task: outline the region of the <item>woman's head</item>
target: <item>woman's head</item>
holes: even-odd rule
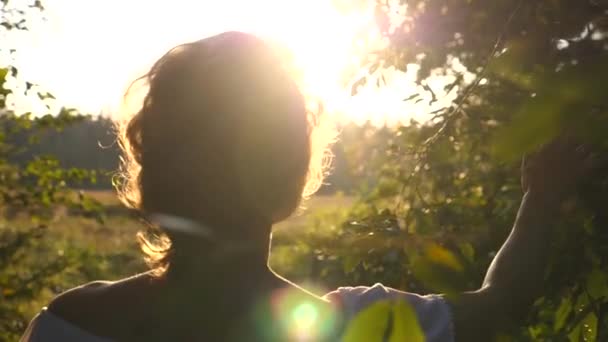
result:
[[[121,145],[123,149],[123,174],[125,178],[121,190],[123,201],[147,214],[162,213],[200,221],[215,229],[214,234],[221,236],[245,236],[256,233],[247,230],[247,222],[265,222],[271,224],[286,218],[297,208],[303,195],[311,194],[318,188],[324,172],[326,147],[313,140],[317,117],[307,110],[304,97],[270,47],[254,36],[237,32],[229,32],[175,47],[158,60],[139,81],[145,82],[146,94],[138,111],[119,126]],[[154,248],[146,239],[149,255]],[[148,255],[152,260],[159,256]]]

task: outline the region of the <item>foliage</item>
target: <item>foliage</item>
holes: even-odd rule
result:
[[[25,151],[32,151],[49,132],[55,132],[87,118],[76,114],[73,110],[63,109],[57,114],[34,117],[29,113],[17,115],[7,108],[7,102],[18,90],[41,101],[52,97],[49,93],[36,91],[33,84],[19,79],[18,70],[11,65],[0,69],[0,341],[17,341],[34,312],[42,308],[36,304],[47,302],[55,294],[70,286],[97,278],[103,278],[120,273],[113,269],[109,269],[102,261],[112,258],[119,264],[128,265],[129,260],[139,260],[134,256],[121,251],[108,256],[97,253],[96,249],[89,249],[71,244],[67,241],[49,238],[51,231],[56,228],[56,220],[63,210],[74,216],[82,216],[101,221],[104,217],[101,205],[93,199],[78,193],[69,187],[95,183],[98,177],[98,171],[94,169],[64,168],[53,156],[38,153],[27,159],[20,158]],[[43,8],[38,0],[24,7],[16,6],[11,1],[1,1],[0,6],[0,24],[5,31],[27,29],[28,12]],[[5,87],[9,80],[23,83],[23,87]]]
[[[419,81],[427,92],[434,92],[427,76],[449,72],[460,76],[446,90],[459,92],[454,106],[430,114],[432,121],[391,128],[344,127],[342,137],[347,163],[354,178],[359,179],[358,202],[350,209],[316,212],[302,229],[277,229],[274,235],[271,262],[276,271],[295,281],[320,283],[329,289],[345,285],[370,285],[379,281],[388,286],[419,293],[450,292],[477,289],[492,258],[510,230],[520,199],[517,159],[566,129],[604,154],[607,148],[608,111],[603,85],[608,79],[606,2],[598,0],[496,1],[454,0],[413,0],[406,1],[379,1],[378,21],[392,43],[379,60],[402,69],[416,61],[420,62]],[[70,190],[70,182],[86,181],[100,176],[91,170],[65,169],[50,155],[23,162],[13,156],[45,139],[43,134],[81,120],[65,109],[61,115],[38,118],[14,115],[5,106],[10,90],[0,87],[0,188],[3,218],[0,231],[0,340],[15,340],[38,305],[66,287],[101,278],[114,278],[142,269],[132,241],[100,251],[101,238],[77,236],[77,230],[62,229],[75,240],[89,239],[88,245],[47,237],[60,231],[55,220],[58,211],[69,207],[71,215],[101,218],[99,204]],[[508,333],[508,340],[608,341],[608,242],[608,167],[588,181],[577,200],[564,207],[562,219],[552,239],[555,248],[543,297],[537,301],[524,326]],[[361,318],[369,329],[381,326],[390,313],[409,317],[408,308],[381,302],[371,309],[373,318]],[[392,28],[386,13],[406,3],[407,17]],[[25,29],[20,16],[2,15],[1,25],[8,29]],[[461,70],[449,70],[455,57],[477,75],[474,80],[465,80]],[[0,70],[0,85],[18,72],[10,66]],[[394,334],[403,334],[405,327],[395,326]],[[32,139],[25,145],[23,131]],[[416,101],[408,94],[404,94],[405,101]],[[370,73],[380,66],[370,63]],[[109,234],[105,225],[98,234]],[[43,93],[38,96],[42,100],[51,95]],[[351,336],[368,333],[356,330]]]
[[[14,146],[28,146],[10,157],[10,162],[19,165],[23,165],[40,155],[51,155],[62,167],[86,170],[90,170],[95,177],[95,182],[80,182],[75,184],[67,182],[68,186],[83,189],[112,189],[112,177],[119,164],[119,153],[115,138],[113,123],[109,118],[78,115],[71,115],[72,122],[58,130],[47,130],[41,134],[34,135],[31,130],[13,136],[11,140]],[[34,140],[35,144],[27,143]]]
[[[600,1],[519,1],[421,0],[400,2],[407,5],[407,19],[391,31],[387,15],[379,14],[379,22],[384,25],[392,44],[382,55],[383,61],[401,68],[420,60],[419,83],[432,92],[427,76],[451,72],[448,62],[456,57],[477,76],[467,83],[461,76],[447,88],[460,91],[454,106],[434,113],[431,122],[369,132],[371,128],[361,128],[360,136],[376,136],[373,152],[353,163],[365,163],[377,173],[361,192],[361,203],[348,213],[348,219],[334,218],[319,219],[305,235],[299,238],[275,234],[275,249],[280,250],[282,245],[310,243],[293,262],[311,263],[311,276],[332,287],[346,280],[350,284],[370,284],[377,282],[413,292],[454,292],[478,289],[488,265],[510,230],[521,196],[518,174],[518,159],[564,131],[595,147],[600,156],[607,153],[608,109],[603,85],[608,81],[607,3]],[[565,207],[553,241],[555,252],[547,276],[544,296],[538,300],[523,328],[509,332],[510,340],[602,341],[608,339],[608,264],[606,206],[608,202],[608,165],[586,182],[578,199]],[[281,268],[289,276],[302,276],[296,269]],[[383,11],[394,11],[397,2],[387,2]]]
[[[386,300],[388,301],[378,301],[358,314],[347,326],[343,338],[344,342],[369,341],[377,340],[377,336],[386,336],[385,340],[393,342],[405,341],[418,342],[424,341],[424,335],[418,323],[414,309],[405,301],[399,301],[395,302]]]

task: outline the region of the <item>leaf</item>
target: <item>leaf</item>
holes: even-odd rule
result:
[[[400,342],[404,341],[411,342],[421,342],[425,341],[424,334],[420,326],[416,313],[412,307],[408,302],[402,300],[395,303],[393,313],[393,328],[388,342]]]
[[[348,274],[349,273],[353,272],[355,268],[360,264],[361,258],[355,255],[350,254],[346,256],[345,256],[342,263],[344,272]]]
[[[462,254],[468,262],[473,263],[475,258],[475,251],[473,245],[469,242],[463,242],[459,244],[459,248]]]
[[[569,340],[573,342],[586,341],[596,341],[597,333],[597,319],[596,315],[592,312],[590,312],[579,323],[568,335]]]
[[[403,99],[404,102],[410,101],[420,96],[420,94],[419,93],[415,93]]]
[[[594,299],[602,297],[608,297],[608,275],[598,268],[594,268],[587,276],[586,289],[589,295]]]
[[[363,76],[352,84],[351,89],[351,96],[355,96],[358,92],[358,88],[361,86],[364,86],[367,82],[367,76]]]
[[[493,151],[496,157],[507,162],[511,162],[520,158],[523,154],[531,152],[541,145],[548,142],[558,135],[561,121],[560,116],[562,108],[561,104],[554,100],[548,99],[543,101],[533,100],[525,104],[516,115],[510,125],[498,131],[493,140]]]
[[[350,320],[346,328],[343,337],[343,342],[355,342],[380,341],[388,335],[388,342],[399,342],[403,341],[412,342],[421,342],[425,340],[424,334],[420,326],[416,313],[410,304],[406,300],[392,301],[384,300],[373,304],[358,313],[354,318]]]
[[[3,288],[2,291],[2,295],[5,297],[9,297],[17,292],[15,291],[17,290],[10,288]]]
[[[5,68],[0,68],[0,85],[2,85],[5,78],[8,73],[9,69]]]
[[[435,243],[431,243],[426,249],[426,255],[429,260],[437,264],[443,265],[453,270],[461,272],[463,271],[463,267],[459,260],[455,257],[453,253],[440,245]]]
[[[571,300],[570,298],[564,298],[561,303],[556,312],[555,313],[555,318],[554,329],[555,331],[559,331],[563,326],[566,321],[567,318],[572,309],[572,305]]]
[[[385,333],[390,317],[392,309],[392,305],[390,301],[378,301],[358,313],[354,318],[349,321],[344,333],[343,338],[343,342],[364,342],[381,341]]]

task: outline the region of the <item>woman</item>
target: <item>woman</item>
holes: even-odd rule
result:
[[[72,289],[58,296],[34,318],[23,337],[25,341],[336,341],[345,336],[356,341],[351,324],[358,313],[382,300],[405,303],[415,311],[414,321],[428,341],[463,341],[482,340],[497,327],[524,314],[539,293],[550,241],[551,221],[561,200],[587,172],[586,154],[565,144],[554,143],[546,147],[523,170],[524,197],[511,234],[494,260],[480,289],[449,299],[442,295],[420,296],[377,285],[370,287],[340,288],[320,298],[277,276],[267,266],[269,239],[272,225],[288,217],[298,207],[303,196],[315,191],[323,175],[324,147],[315,140],[317,125],[315,117],[307,112],[303,96],[271,51],[261,40],[245,33],[229,32],[173,48],[155,64],[143,79],[147,84],[147,93],[140,109],[123,128],[121,137],[127,180],[121,194],[127,204],[139,210],[161,233],[139,235],[142,248],[152,267],[151,271],[114,282],[98,281]],[[384,338],[392,333],[383,329]]]

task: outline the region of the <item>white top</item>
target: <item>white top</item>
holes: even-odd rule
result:
[[[421,329],[427,342],[454,342],[454,336],[453,323],[449,306],[443,297],[439,295],[430,295],[424,296],[400,291],[386,287],[378,283],[371,287],[362,286],[356,287],[341,287],[334,291],[327,294],[325,298],[340,301],[344,316],[347,322],[354,318],[357,314],[374,303],[384,300],[395,301],[404,300],[411,305],[415,312]],[[51,341],[78,342],[111,342],[111,340],[93,335],[82,329],[56,316],[45,308],[32,320],[20,342],[46,342]]]

